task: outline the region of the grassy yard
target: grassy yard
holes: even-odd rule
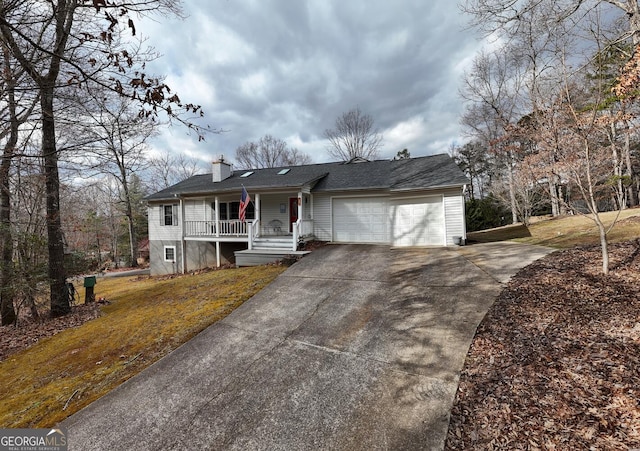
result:
[[[558,248],[569,248],[579,245],[599,244],[598,230],[594,222],[587,217],[576,215],[552,219],[537,220],[528,227],[521,224],[511,225],[484,231],[468,233],[468,242],[487,242],[511,240],[528,244],[535,244]],[[640,237],[640,208],[635,208],[622,211],[615,226],[608,235],[609,242],[617,242],[627,240],[631,237]],[[617,212],[608,212],[601,214],[605,224],[609,225],[616,217]]]
[[[102,316],[78,327],[66,330],[39,342],[27,350],[11,355],[0,363],[0,391],[3,395],[0,405],[0,427],[50,427],[100,397],[191,338],[211,324],[224,317],[268,284],[286,268],[279,266],[262,266],[248,268],[230,269],[164,279],[145,278],[141,279],[120,278],[99,279],[95,292],[97,298],[103,297],[111,303],[102,307]],[[80,289],[80,299],[84,299],[84,290]]]

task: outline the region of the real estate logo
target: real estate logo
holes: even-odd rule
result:
[[[51,429],[0,429],[0,451],[67,451],[67,443],[66,430],[59,428]]]

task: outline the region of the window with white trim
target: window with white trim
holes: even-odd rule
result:
[[[176,261],[176,247],[174,246],[164,246],[164,261],[167,262],[172,262],[172,263]]]
[[[166,204],[164,205],[160,205],[160,226],[178,226],[178,204]]]
[[[239,210],[240,202],[235,201],[231,202],[219,202],[220,215],[219,220],[235,220],[239,219]],[[246,219],[249,220],[255,219],[255,207],[252,201],[247,207],[246,214]],[[211,205],[212,210],[215,210],[215,203],[212,202]],[[215,218],[215,211],[212,216]]]

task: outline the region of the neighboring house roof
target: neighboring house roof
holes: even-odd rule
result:
[[[361,190],[404,190],[427,189],[460,186],[470,183],[468,179],[449,156],[444,154],[399,160],[379,160],[368,162],[342,162],[250,170],[235,170],[229,178],[219,182],[213,182],[211,174],[196,175],[186,180],[147,197],[149,201],[171,199],[177,196],[184,196],[215,193],[236,192],[243,186],[249,191],[288,188],[310,187],[315,192]],[[277,174],[284,169],[290,169],[285,174]],[[246,172],[253,172],[249,177],[242,177]]]

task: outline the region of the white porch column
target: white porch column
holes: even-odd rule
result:
[[[260,207],[261,197],[259,193],[257,193],[256,192],[254,201],[255,203],[255,219],[261,220]]]
[[[302,214],[303,210],[303,201],[304,201],[303,197],[303,193],[301,191],[299,192],[298,193],[298,214],[297,216],[299,220],[302,220],[303,218]]]
[[[218,241],[216,241],[216,263],[217,267],[220,267],[221,265],[221,255],[220,242]]]
[[[214,212],[215,218],[214,216],[215,226],[215,236],[219,236],[220,227],[219,226],[220,215],[219,210],[219,200],[218,196],[215,196],[214,205]],[[217,244],[218,262],[218,266],[220,266],[219,251],[219,243]]]

